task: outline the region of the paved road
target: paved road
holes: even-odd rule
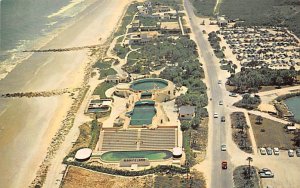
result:
[[[224,105],[220,106],[218,101],[223,100],[223,91],[221,87],[218,83],[218,73],[217,75],[218,66],[217,62],[213,62],[213,56],[211,51],[209,51],[210,47],[209,44],[204,37],[201,31],[202,31],[200,24],[199,19],[194,15],[193,8],[189,1],[185,0],[184,5],[190,19],[192,29],[195,35],[197,44],[200,48],[201,54],[205,62],[204,64],[207,70],[208,84],[210,88],[212,101],[211,108],[213,113],[215,112],[219,114],[219,118],[212,118],[213,114],[210,114],[210,131],[212,131],[212,144],[207,147],[209,147],[208,152],[211,152],[209,156],[211,156],[210,160],[212,165],[211,168],[211,183],[208,187],[215,188],[233,188],[232,175],[232,166],[230,163],[230,155],[226,152],[221,152],[220,147],[222,143],[226,144],[226,135],[228,126],[225,126],[225,123],[220,123],[220,116],[224,115],[227,109],[223,106]],[[223,171],[221,168],[221,163],[224,159],[229,162],[228,169]]]

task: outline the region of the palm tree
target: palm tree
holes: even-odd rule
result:
[[[251,165],[250,165],[252,161],[253,163],[253,158],[252,157],[248,157],[246,160],[248,161],[248,177],[250,180],[251,176]]]
[[[256,118],[256,124],[261,124],[263,120],[262,116],[258,115]]]

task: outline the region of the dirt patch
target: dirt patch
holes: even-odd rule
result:
[[[257,115],[249,114],[250,119],[254,135],[256,141],[257,147],[278,147],[281,149],[287,149],[294,148],[292,139],[294,138],[294,134],[288,134],[285,130],[285,124],[281,123],[265,118],[264,117],[261,123],[262,124],[256,124],[256,119]]]
[[[258,175],[256,171],[257,171],[257,169],[253,167],[250,167],[250,178],[248,169],[249,170],[247,165],[236,167],[233,173],[234,185],[234,187],[239,188],[260,188],[260,183]]]
[[[89,187],[98,188],[129,188],[127,187],[134,188],[149,188],[153,187],[153,177],[151,176],[137,177],[129,177],[131,178],[126,177],[114,176],[95,172],[77,167],[71,166],[69,166],[68,171],[65,177],[62,182],[62,188],[91,188]]]
[[[154,188],[176,188],[181,187],[200,188],[205,188],[206,186],[205,180],[203,175],[200,173],[196,171],[192,171],[188,176],[186,175],[170,175],[172,174],[162,175],[156,176],[154,182]]]
[[[206,153],[207,144],[208,140],[208,118],[203,118],[205,119],[201,120],[201,125],[196,129],[191,131],[191,146],[194,151],[195,154],[196,152],[196,161],[199,162],[203,161],[205,157]]]
[[[252,153],[253,152],[252,148],[252,144],[250,139],[249,130],[249,126],[246,121],[245,114],[242,112],[233,112],[230,116],[232,124],[231,126],[232,128],[232,136],[233,140],[240,149],[248,153]]]

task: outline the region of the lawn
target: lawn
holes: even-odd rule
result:
[[[93,95],[99,95],[101,99],[102,98],[107,98],[109,97],[105,95],[105,93],[106,91],[116,85],[114,83],[110,83],[104,82],[100,84],[96,87],[96,88],[93,93]]]
[[[263,118],[262,124],[256,124],[256,115],[251,114],[249,115],[256,142],[258,148],[259,147],[277,147],[281,149],[285,149],[294,148],[292,139],[295,137],[293,136],[295,135],[286,133],[284,128],[285,124],[280,123],[266,118]]]
[[[100,69],[100,75],[99,79],[101,79],[105,78],[109,75],[114,75],[118,73],[112,68],[107,68],[109,69]]]

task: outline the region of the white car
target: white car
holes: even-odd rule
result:
[[[218,80],[218,84],[221,84],[222,83],[221,80]]]
[[[213,115],[214,118],[218,118],[218,113],[214,113],[214,117]]]
[[[222,144],[221,147],[221,151],[226,151],[227,149],[226,145],[224,144]]]
[[[290,150],[292,149],[288,150],[288,156],[290,157],[294,157],[294,150]]]
[[[266,155],[267,153],[266,154],[266,149],[262,147],[261,149],[260,147],[260,151],[261,155]]]
[[[273,151],[274,155],[279,155],[279,148],[275,147],[274,149],[273,147]]]
[[[219,101],[219,105],[223,105],[223,101]]]

